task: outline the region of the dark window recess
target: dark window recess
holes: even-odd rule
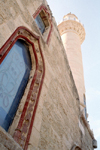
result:
[[[13,120],[19,105],[21,99],[24,93],[25,89],[26,88],[30,73],[31,67],[31,61],[29,52],[28,48],[26,44],[23,40],[17,40],[17,41],[11,49],[6,57],[3,61],[1,65],[0,66],[0,126],[1,126],[7,131]]]
[[[49,27],[49,23],[48,18],[43,10],[37,15],[37,18],[36,16],[35,21],[39,28],[42,34],[44,33],[46,28]]]

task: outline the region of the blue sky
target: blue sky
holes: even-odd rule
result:
[[[89,115],[88,119],[90,123],[91,129],[93,129],[94,134],[96,139],[97,139],[98,145],[98,146],[97,150],[100,150],[100,0],[53,0],[47,0],[48,4],[49,4],[57,23],[58,23],[62,20],[63,16],[71,12],[71,13],[75,14],[78,18],[84,25],[86,33],[86,37],[81,47],[82,53],[83,63],[84,73],[85,85],[86,91],[87,111]]]

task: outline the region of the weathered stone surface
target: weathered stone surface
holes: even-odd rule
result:
[[[7,150],[7,149],[4,145],[0,143],[0,149],[3,150]]]
[[[79,96],[77,90],[68,61],[66,53],[58,30],[57,25],[54,18],[52,18],[53,29],[51,33],[49,44],[47,44],[35,22],[33,15],[40,5],[43,4],[47,7],[47,2],[42,0],[10,0],[6,1],[2,0],[0,3],[0,46],[2,46],[15,30],[20,26],[24,26],[28,28],[34,34],[40,38],[40,46],[43,54],[45,65],[45,75],[43,84],[39,99],[38,107],[36,111],[35,119],[32,128],[31,136],[29,141],[28,150],[71,150],[72,146],[76,143],[84,150],[88,150],[93,149],[92,145],[92,141],[93,137],[92,138],[85,124],[81,121],[80,116],[80,109]],[[32,64],[34,64],[34,68],[31,72],[30,78],[23,96],[20,103],[18,110],[12,124],[9,129],[8,134],[0,127],[0,148],[3,150],[23,150],[13,139],[9,134],[13,135],[17,126],[25,104],[29,88],[30,88],[31,81],[33,78],[36,66],[32,48],[31,48],[30,52],[32,61]],[[75,49],[79,48],[80,49],[78,37],[75,34],[75,42],[74,40]],[[68,34],[69,38],[69,45],[71,46],[73,40],[72,35]],[[37,43],[36,40],[34,43],[37,53],[39,48]],[[80,121],[84,130],[84,135],[82,132],[79,125],[79,121]],[[42,72],[41,67],[39,69],[40,74]],[[36,87],[33,91],[37,93]],[[40,59],[40,55],[38,52],[38,56]],[[39,80],[37,80],[37,84],[39,84]],[[73,50],[73,45],[70,49]],[[69,47],[66,48],[70,51]],[[39,65],[41,66],[41,62]],[[38,77],[41,78],[41,76]],[[34,95],[33,98],[34,100]]]
[[[0,148],[3,148],[1,149],[0,150],[22,150],[22,149],[14,140],[11,136],[11,135],[8,134],[5,130],[0,127]]]

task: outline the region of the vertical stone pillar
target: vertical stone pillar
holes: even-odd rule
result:
[[[80,100],[81,110],[83,110],[85,106],[84,103],[85,89],[84,82],[83,69],[82,58],[81,49],[81,45],[85,38],[85,30],[83,26],[78,19],[74,14],[69,13],[68,15],[67,13],[67,15],[63,17],[63,21],[58,25],[58,27],[62,40],[63,44],[65,48],[69,63],[72,73],[74,79],[78,92]]]

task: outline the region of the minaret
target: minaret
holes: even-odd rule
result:
[[[81,45],[85,38],[85,30],[83,26],[78,19],[74,14],[68,13],[70,14],[65,15],[63,18],[63,20],[58,26],[59,31],[62,39],[63,45],[64,45],[67,56],[72,73],[74,79],[78,92],[80,100],[80,104],[81,110],[86,110],[84,109],[85,105],[85,88],[84,84],[83,67],[82,60]]]

